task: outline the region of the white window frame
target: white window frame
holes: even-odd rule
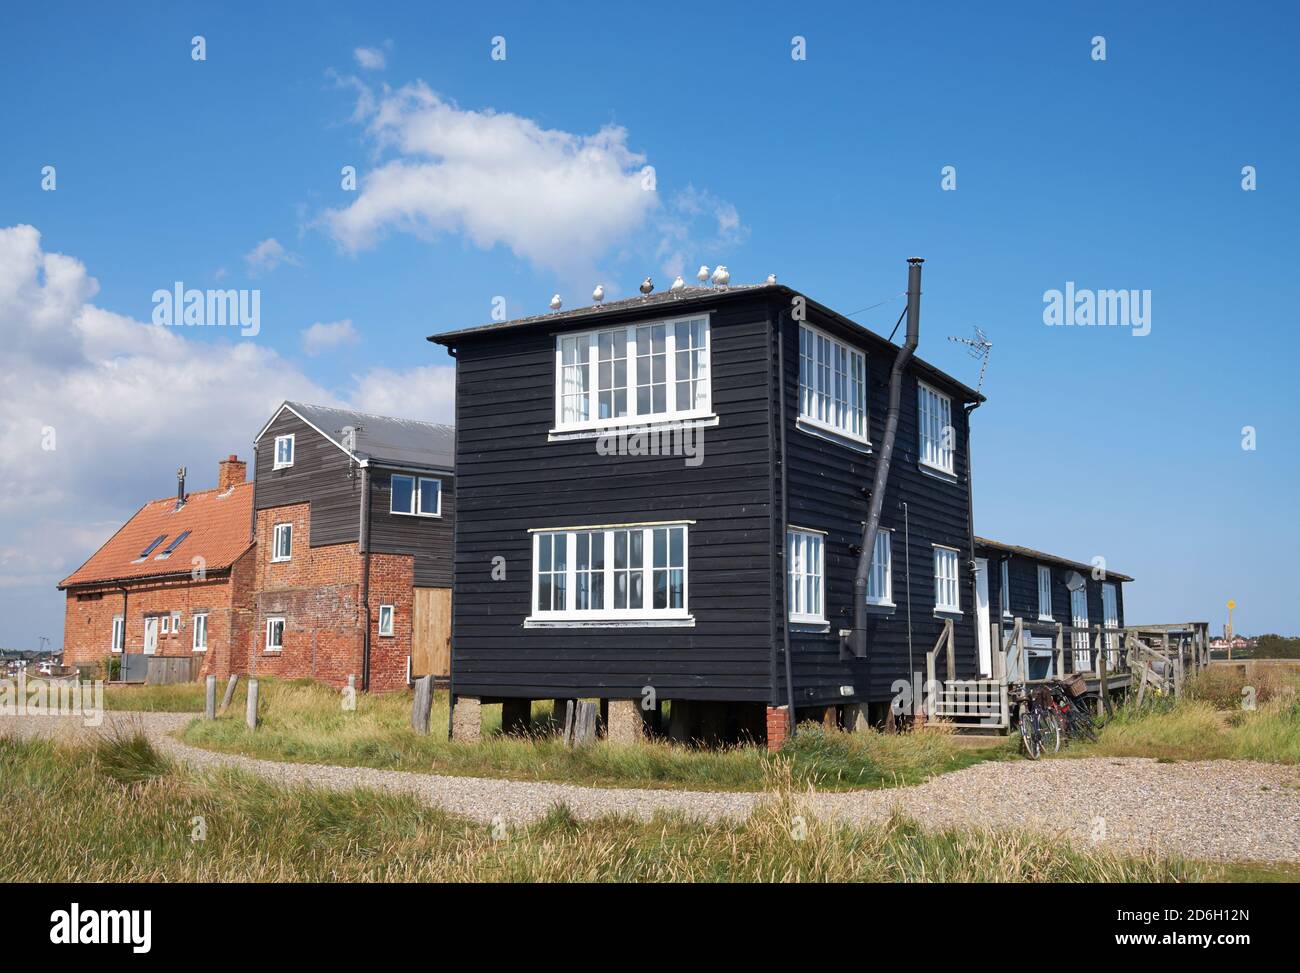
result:
[[[395,612],[394,605],[390,604],[382,604],[379,606],[378,623],[378,635],[382,637],[393,637],[395,628]]]
[[[689,608],[689,546],[691,521],[668,521],[533,529],[530,610],[526,625],[558,623],[564,625],[582,624],[693,623]],[[615,588],[615,534],[621,531],[642,531],[642,560],[640,568],[617,569],[641,574],[643,605],[638,608],[612,608]],[[600,609],[577,609],[577,536],[584,533],[603,534],[602,605]],[[539,572],[540,537],[548,535],[565,542],[565,606],[561,609],[538,609],[540,595]],[[653,608],[654,578],[656,571],[682,571],[682,607]],[[671,563],[671,537],[668,538],[668,565],[656,568],[654,561],[654,532],[661,529],[682,529],[682,562],[680,567]]]
[[[1113,582],[1102,582],[1102,605],[1103,627],[1107,629],[1119,627],[1117,585]],[[1108,631],[1104,633],[1105,645],[1108,652],[1115,652],[1118,648],[1118,637],[1116,633]]]
[[[867,604],[882,607],[896,607],[892,595],[892,531],[880,527],[876,538],[875,549],[872,558],[872,568],[869,575],[866,599]],[[883,585],[884,594],[872,592]]]
[[[711,380],[711,317],[706,313],[631,323],[589,331],[557,334],[555,339],[554,398],[554,433],[663,423],[712,417]],[[661,413],[638,413],[637,408],[637,329],[658,326],[665,327],[665,402],[674,406]],[[624,389],[627,397],[627,415],[599,419],[599,341],[601,334],[624,332],[624,360],[626,367],[626,385],[610,387],[615,390]],[[687,409],[675,409],[677,386],[676,324],[699,321],[703,323],[703,347],[700,356],[698,381],[703,387],[702,401]],[[587,355],[569,367],[586,368],[586,387],[584,393],[587,399],[587,418],[565,422],[564,417],[564,372],[563,349],[565,341],[576,342],[579,352],[585,342]]]
[[[1000,604],[1003,617],[1008,618],[1012,616],[1010,608],[1011,603],[1010,594],[1009,569],[1009,558],[1003,558],[1000,562]]]
[[[801,322],[799,333],[799,422],[869,446],[867,361],[865,352],[810,325]],[[844,396],[841,401],[836,388],[841,354],[844,366]],[[822,361],[823,352],[831,357],[829,361]]]
[[[292,467],[294,464],[296,447],[295,434],[288,434],[275,436],[273,459],[273,469],[277,470]],[[288,443],[288,460],[281,460],[281,443]]]
[[[192,652],[203,652],[207,650],[207,632],[208,612],[197,612],[192,615]]]
[[[1041,621],[1054,621],[1052,610],[1051,572],[1050,566],[1038,564],[1037,569],[1038,603],[1038,616]],[[1044,604],[1048,610],[1044,613]]]
[[[788,618],[791,623],[826,625],[827,621],[825,610],[825,556],[826,532],[791,525],[787,528],[786,541],[789,598]]]
[[[120,654],[124,651],[125,639],[125,621],[124,617],[120,615],[115,615],[112,620],[111,639],[111,652]]]
[[[282,616],[271,616],[266,619],[265,634],[265,652],[270,653],[282,653],[285,633],[287,629],[286,619]],[[272,633],[277,622],[280,627],[280,639],[279,644],[272,644]]]
[[[159,634],[171,634],[171,627],[172,617],[170,613],[165,613],[159,616]]]
[[[959,549],[933,544],[934,553],[935,611],[939,613],[952,614],[961,614],[960,602],[961,598],[960,569],[960,553]],[[949,586],[953,597],[951,601],[945,600],[946,590]],[[944,568],[951,566],[950,575]]]
[[[1071,627],[1087,629],[1089,624],[1087,589],[1085,584],[1082,588],[1070,591]],[[1075,662],[1076,672],[1081,666],[1088,666],[1090,659],[1089,653],[1091,646],[1088,631],[1079,632],[1075,630],[1072,634],[1071,641],[1075,656]]]
[[[918,461],[921,465],[950,476],[955,476],[956,428],[952,424],[952,398],[924,381],[918,380]],[[952,448],[943,447],[943,435],[946,428],[953,429]]]
[[[390,505],[389,512],[395,515],[429,517],[435,518],[441,516],[442,483],[441,478],[395,473],[390,476]],[[412,485],[411,501],[410,508],[401,510],[395,508],[395,492],[392,488],[392,481],[400,478],[411,481]],[[437,504],[435,511],[425,511],[422,506],[422,486],[426,483],[432,483],[436,485],[437,491]]]
[[[273,533],[272,553],[271,562],[289,562],[292,558],[293,534],[293,525],[290,521],[274,524]],[[280,555],[281,539],[285,534],[288,538],[288,554]]]

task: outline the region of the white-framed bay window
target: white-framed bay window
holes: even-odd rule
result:
[[[1052,610],[1051,573],[1050,567],[1043,565],[1038,565],[1037,570],[1038,604],[1038,613],[1040,620],[1050,621],[1054,620]]]
[[[787,530],[787,559],[789,602],[789,620],[796,623],[815,624],[826,624],[824,593],[824,559],[825,537],[823,532],[790,526]]]
[[[956,549],[934,545],[935,610],[939,612],[960,613],[959,553]]]
[[[918,381],[919,463],[945,474],[955,475],[955,431],[951,420],[952,409],[951,398],[924,382]]]
[[[689,623],[688,603],[688,522],[648,523],[533,530],[532,609],[526,624],[584,624]]]
[[[871,570],[869,574],[866,598],[868,604],[893,608],[892,589],[892,531],[880,529],[876,538],[872,560]]]
[[[801,324],[799,334],[799,421],[869,445],[866,408],[866,354],[809,325]]]
[[[710,371],[710,326],[707,314],[556,336],[556,432],[709,417],[712,413]]]

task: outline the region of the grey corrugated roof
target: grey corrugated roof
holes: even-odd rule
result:
[[[350,426],[358,430],[354,454],[359,459],[368,459],[383,463],[454,470],[455,443],[454,426],[409,419],[375,415],[333,407],[287,401],[283,403],[342,448],[342,428]]]
[[[1026,547],[1013,545],[977,536],[974,539],[977,547],[982,547],[999,550],[1037,560],[1054,563],[1072,568],[1086,574],[1093,570],[1093,565],[1079,562]],[[1132,577],[1107,569],[1106,578],[1123,582],[1134,581]]]
[[[684,313],[738,296],[766,290],[790,296],[801,293],[784,284],[776,283],[733,285],[725,288],[709,287],[686,287],[678,296],[667,291],[589,306],[479,325],[430,335],[427,340],[447,346],[453,346],[458,339],[503,330],[511,330],[546,324],[562,327],[588,319],[617,315],[643,308],[678,308]],[[914,366],[931,378],[939,380],[958,390],[969,401],[985,401],[983,395],[919,357],[913,357]],[[818,309],[844,326],[885,344],[895,344],[857,322],[802,294],[809,306]]]

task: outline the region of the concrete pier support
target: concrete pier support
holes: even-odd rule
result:
[[[643,717],[637,700],[625,699],[615,699],[608,702],[608,727],[607,736],[610,743],[631,744],[641,742],[645,737]]]
[[[476,697],[461,696],[456,698],[454,705],[452,717],[452,740],[458,742],[478,742],[481,738],[481,700]]]

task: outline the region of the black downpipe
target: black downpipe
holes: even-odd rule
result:
[[[973,643],[975,647],[978,667],[978,644],[980,637],[977,610],[978,585],[974,525],[972,440],[971,431],[971,414],[980,406],[981,402],[977,400],[964,408],[967,464],[966,475],[966,486],[968,509],[968,540],[970,555],[968,563],[971,587],[970,596],[971,615],[975,638]],[[989,618],[993,618],[993,605],[989,604]],[[991,654],[998,648],[991,644]]]
[[[123,625],[122,648],[119,654],[119,682],[125,682],[125,667],[124,658],[127,653],[128,607],[128,589],[124,586],[118,586],[118,590],[120,590],[122,595],[122,609]]]
[[[851,652],[858,658],[866,658],[866,593],[898,426],[902,383],[905,370],[919,342],[920,281],[923,258],[909,258],[905,342],[895,358],[891,371],[889,390],[889,403],[883,439],[874,477],[868,517],[863,529],[862,547],[854,583],[853,629],[851,636]]]
[[[370,557],[369,533],[370,529],[370,487],[369,466],[363,466],[361,470],[362,491],[361,520],[361,542],[363,554],[362,605],[365,618],[365,625],[363,637],[362,682],[361,691],[368,691],[370,671],[371,637],[371,614],[369,601]]]
[[[780,554],[782,597],[780,611],[782,622],[784,659],[787,688],[787,736],[792,739],[797,731],[797,724],[793,683],[789,622],[789,586],[786,540],[788,491],[786,433],[786,401],[787,397],[784,366],[785,322],[788,311],[783,309],[777,320],[780,440],[781,450],[781,522],[778,538]]]

